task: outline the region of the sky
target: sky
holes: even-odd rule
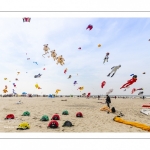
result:
[[[20,94],[24,92],[35,94],[55,94],[56,88],[61,90],[58,95],[79,95],[83,93],[90,93],[93,95],[105,95],[111,88],[114,91],[109,95],[131,95],[131,90],[134,88],[144,88],[144,95],[150,95],[149,91],[150,87],[150,40],[150,19],[148,18],[42,18],[32,17],[30,22],[23,22],[23,18],[0,18],[0,52],[1,50],[0,59],[0,94],[4,94],[3,90],[7,84],[8,88],[8,93],[11,93],[14,88],[16,93]],[[44,54],[43,47],[44,44],[48,44],[51,50],[55,49],[58,56],[63,55],[65,61],[65,65],[56,64],[52,57],[48,58],[47,55],[43,59],[42,54]],[[125,91],[119,88],[131,78],[131,74],[137,75],[137,82],[130,86],[130,88]],[[107,76],[113,66],[117,66],[121,64],[121,67],[112,78]],[[103,65],[103,60],[107,52],[110,53],[108,62]],[[93,25],[93,29],[89,31],[85,29],[89,24]],[[34,76],[40,73],[42,74],[41,78],[34,78]],[[82,91],[77,90],[79,86],[84,86],[84,90]],[[35,85],[37,82],[42,89],[36,89]],[[101,82],[106,81],[104,88],[101,88]],[[71,79],[67,79],[69,75],[73,75]],[[68,69],[66,74],[63,73],[66,68]],[[77,81],[78,84],[74,85],[73,81]],[[139,91],[137,91],[133,94],[137,95]],[[13,83],[17,84],[15,89]],[[15,81],[16,77],[20,81]],[[101,47],[97,46],[101,43]],[[81,50],[77,49],[81,46]],[[30,61],[26,59],[30,57]],[[20,72],[19,76],[16,72]],[[146,75],[142,73],[146,71]],[[7,81],[3,79],[7,77]],[[37,62],[37,65],[32,62]],[[43,70],[44,67],[47,70]]]

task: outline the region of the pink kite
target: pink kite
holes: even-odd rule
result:
[[[138,89],[133,88],[131,94],[132,94]]]
[[[101,88],[103,88],[105,86],[106,82],[104,80],[101,84]]]
[[[86,29],[92,30],[93,26],[90,24],[89,24]]]

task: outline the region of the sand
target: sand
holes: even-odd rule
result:
[[[150,99],[126,99],[116,98],[118,99],[111,98],[112,104],[111,102],[111,107],[115,107],[117,111],[115,114],[102,111],[99,109],[106,105],[99,102],[105,102],[104,99],[99,100],[96,98],[92,98],[88,99],[84,98],[73,98],[63,97],[57,98],[39,97],[35,98],[35,97],[30,98],[26,97],[9,97],[3,98],[3,96],[0,100],[0,132],[59,132],[72,132],[70,133],[77,132],[115,132],[148,132],[138,128],[123,124],[113,121],[114,117],[119,114],[120,110],[124,114],[123,119],[131,121],[134,121],[148,125],[150,125],[150,116],[145,115],[140,112],[141,106],[146,103],[150,103]],[[52,128],[47,129],[47,126],[50,121],[45,122],[39,121],[43,115],[48,115],[50,119],[57,112],[60,116],[59,124],[59,128],[55,129],[50,129]],[[26,130],[16,130],[19,124],[24,121],[30,123],[30,129]],[[72,127],[62,127],[63,123],[67,120],[71,121],[74,126]],[[15,114],[15,119],[11,120],[4,120],[7,114]],[[76,115],[77,112],[83,112],[83,118],[77,118]],[[24,111],[29,111],[31,115],[29,116],[21,116]],[[63,110],[68,110],[69,115],[62,115]],[[21,104],[16,104],[20,99],[23,103]],[[66,100],[68,101],[61,101]]]

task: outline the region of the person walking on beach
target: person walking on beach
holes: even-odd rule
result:
[[[115,98],[116,100],[116,95]]]
[[[98,95],[98,101],[100,99],[100,95]]]
[[[111,103],[111,99],[110,99],[109,95],[105,95],[107,96],[106,99],[107,106],[110,108],[110,105],[109,104]]]

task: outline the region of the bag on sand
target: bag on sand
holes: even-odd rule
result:
[[[51,120],[60,120],[60,116],[56,114],[52,116]]]
[[[76,115],[76,117],[83,117],[83,114],[81,112],[77,112]]]
[[[58,128],[59,125],[57,121],[55,120],[51,120],[53,121],[49,121],[51,122],[49,123],[47,128]]]
[[[14,115],[12,114],[8,114],[5,119],[14,119]]]
[[[111,111],[113,112],[111,113],[115,113],[116,112],[115,107],[112,107]]]

